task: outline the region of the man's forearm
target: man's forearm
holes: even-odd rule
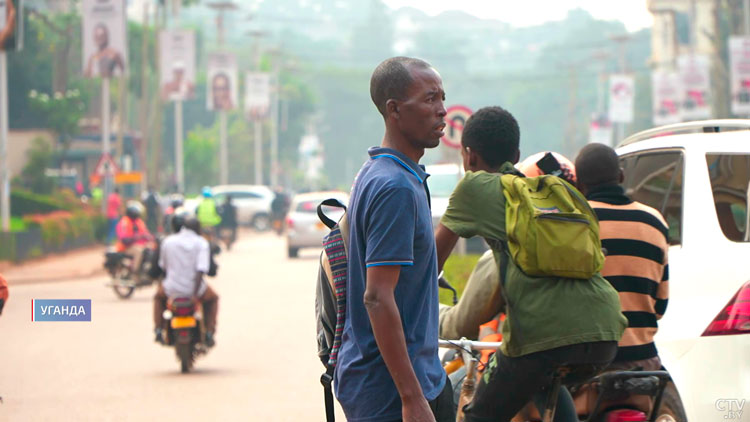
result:
[[[408,353],[400,315],[394,298],[392,293],[374,294],[366,295],[365,301],[376,342],[403,402],[404,401],[423,397],[423,392],[415,374]]]

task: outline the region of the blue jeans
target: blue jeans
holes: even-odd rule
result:
[[[113,241],[116,237],[116,227],[118,222],[118,218],[109,218],[108,220],[107,243],[108,244],[112,244]]]

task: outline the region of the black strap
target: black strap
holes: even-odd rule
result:
[[[336,207],[341,208],[346,212],[346,206],[342,202],[334,198],[330,198],[323,201],[318,205],[317,209],[317,213],[320,219],[330,230],[338,223],[332,220],[323,213],[322,208],[324,206]]]
[[[321,377],[320,381],[324,388],[324,396],[326,415],[326,422],[335,422],[334,404],[333,399],[332,384],[333,378],[334,366],[328,365],[325,373]]]

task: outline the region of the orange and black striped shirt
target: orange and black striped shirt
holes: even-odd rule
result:
[[[661,318],[665,312],[668,300],[668,226],[662,215],[656,210],[643,204],[633,201],[625,195],[622,187],[618,185],[601,186],[586,195],[599,220],[602,246],[607,252],[604,267],[601,273],[619,293],[623,314],[628,318],[628,327],[619,343],[619,350],[614,362],[642,360],[652,358],[658,355],[654,342],[654,337],[658,328],[657,320]]]

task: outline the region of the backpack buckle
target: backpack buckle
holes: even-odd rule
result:
[[[333,379],[332,375],[328,374],[329,373],[324,373],[323,375],[322,373],[320,380],[321,384],[325,387],[330,387],[332,383]]]

